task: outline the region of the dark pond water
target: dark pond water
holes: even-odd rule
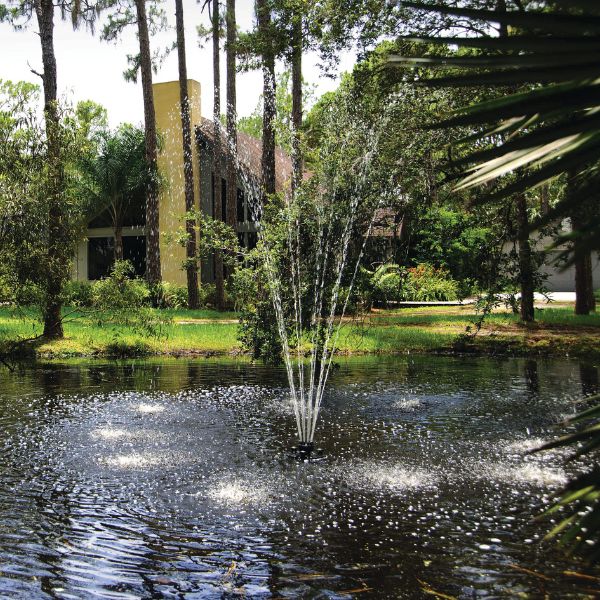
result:
[[[316,463],[297,463],[285,454],[294,439],[294,419],[286,397],[284,371],[245,363],[201,360],[111,364],[95,363],[43,364],[0,374],[0,598],[227,598],[232,597],[323,598],[432,598],[432,591],[457,598],[582,597],[593,592],[594,582],[564,575],[565,569],[599,576],[564,558],[552,545],[541,542],[544,526],[532,521],[569,474],[559,453],[525,457],[524,451],[552,434],[554,424],[574,411],[576,400],[598,387],[598,369],[568,361],[536,361],[435,357],[404,357],[341,362],[331,379],[317,437],[327,459]]]

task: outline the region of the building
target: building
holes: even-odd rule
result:
[[[180,112],[179,81],[153,84],[157,127],[162,142],[157,164],[163,180],[159,196],[161,268],[163,280],[178,285],[186,285],[186,274],[182,268],[185,258],[185,249],[175,241],[176,232],[182,227],[185,208],[183,165],[182,132]],[[211,217],[215,215],[213,162],[214,129],[212,121],[201,117],[201,89],[198,81],[188,80],[190,114],[194,132],[193,156],[195,205]],[[245,247],[253,247],[256,243],[256,229],[253,205],[258,189],[262,150],[261,141],[240,131],[237,137],[238,152],[237,203],[236,207],[237,223],[236,228],[240,242]],[[96,280],[108,275],[114,259],[114,233],[110,213],[107,211],[89,223],[85,239],[79,243],[73,265],[73,278],[77,280]],[[143,276],[145,269],[146,241],[145,236],[145,208],[142,200],[139,204],[130,207],[123,223],[123,257],[132,262],[138,275]],[[276,148],[276,187],[278,191],[284,190],[291,178],[292,166],[290,157],[280,148]],[[202,281],[210,282],[214,279],[212,261],[204,261],[201,274]],[[226,198],[226,159],[223,151],[221,188],[223,203]],[[220,146],[224,150],[227,146],[227,139],[224,131]],[[227,210],[223,204],[223,215]]]

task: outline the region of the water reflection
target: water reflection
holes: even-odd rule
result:
[[[0,596],[117,598],[254,596],[269,597],[420,597],[424,586],[456,597],[538,595],[540,582],[526,571],[553,572],[544,589],[555,597],[582,597],[576,581],[555,575],[575,567],[551,546],[539,542],[544,532],[533,520],[576,465],[565,467],[561,451],[531,456],[526,452],[553,436],[553,427],[572,408],[588,372],[569,362],[433,357],[343,360],[333,375],[317,437],[327,459],[318,463],[297,463],[286,452],[295,435],[284,371],[240,361],[171,361],[47,364],[3,376],[0,421],[5,434],[0,443]]]

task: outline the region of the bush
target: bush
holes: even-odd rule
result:
[[[403,300],[404,296],[403,288],[407,275],[406,269],[396,264],[391,263],[379,266],[372,274],[371,279],[373,297],[374,301],[386,303]]]
[[[145,356],[151,354],[151,349],[145,342],[137,340],[133,342],[128,342],[116,339],[106,345],[105,353],[109,356],[115,358],[120,358],[124,359],[129,358],[133,358]]]
[[[431,301],[449,301],[458,299],[458,285],[456,281],[451,278],[449,272],[441,268],[436,268],[426,263],[422,263],[413,268],[409,268],[407,272],[407,276],[403,292],[404,299],[408,301],[418,301],[422,302]]]
[[[110,309],[118,309],[123,310],[139,308],[145,305],[149,299],[150,293],[146,282],[142,280],[129,278],[134,274],[134,269],[132,265],[129,261],[116,261],[109,277],[98,281],[92,284],[92,295],[93,305],[101,310]]]
[[[188,299],[187,286],[180,286],[166,282],[160,283],[160,308],[166,308],[173,309],[186,308],[188,304]]]
[[[86,281],[68,281],[64,287],[62,295],[63,303],[68,306],[83,307],[91,307],[93,303],[93,291],[92,284]]]

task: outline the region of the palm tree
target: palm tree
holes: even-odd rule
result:
[[[89,180],[85,190],[88,206],[85,212],[87,218],[91,219],[106,210],[110,213],[115,236],[114,259],[123,260],[123,248],[122,233],[124,217],[133,202],[144,195],[151,177],[145,161],[145,136],[144,131],[129,125],[122,125],[115,133],[106,135],[102,141],[99,154],[82,167]]]

